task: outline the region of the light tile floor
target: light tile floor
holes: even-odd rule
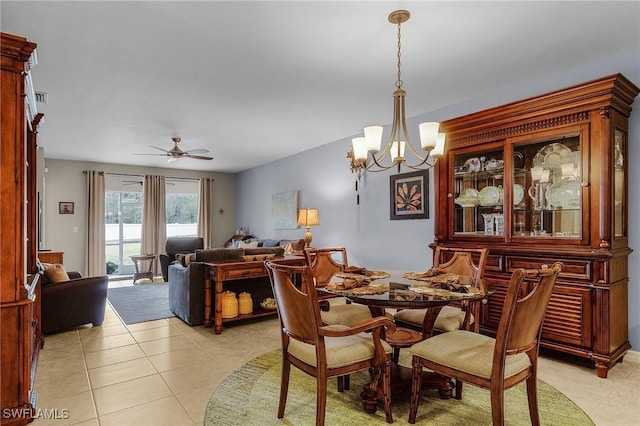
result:
[[[184,426],[201,425],[208,400],[218,384],[230,373],[251,359],[280,345],[277,319],[268,319],[228,327],[218,336],[211,328],[188,326],[176,317],[126,326],[108,304],[105,321],[101,327],[86,326],[46,337],[44,349],[40,351],[35,388],[41,415],[33,424],[37,426],[48,425],[117,425],[154,426],[159,425]],[[629,361],[629,357],[610,371],[608,379],[598,379],[595,370],[542,356],[539,371],[540,378],[561,391],[582,408],[598,426],[635,426],[640,424],[640,363]]]

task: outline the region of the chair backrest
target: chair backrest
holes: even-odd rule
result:
[[[434,267],[441,269],[449,273],[455,274],[464,277],[469,277],[469,282],[462,282],[462,284],[470,284],[474,287],[484,290],[483,277],[488,255],[488,248],[483,248],[473,249],[465,248],[445,247],[437,246],[434,253]],[[474,263],[474,255],[479,259]],[[443,262],[445,256],[450,259]]]
[[[564,265],[558,262],[553,264],[551,268],[545,268],[537,270],[531,270],[517,269],[513,271],[505,299],[502,313],[496,337],[496,344],[494,358],[522,352],[537,351],[543,321],[556,279]]]
[[[170,255],[170,256],[174,256],[179,253],[194,253],[198,249],[204,249],[204,243],[202,237],[169,237],[166,241],[166,253]]]
[[[318,341],[318,329],[322,324],[317,294],[314,286],[304,286],[304,290],[298,289],[294,283],[294,277],[300,277],[308,283],[312,279],[310,269],[306,266],[293,266],[279,264],[267,261],[265,265],[269,276],[283,332],[297,340],[316,345]]]
[[[324,287],[329,283],[334,274],[344,271],[348,264],[346,248],[342,247],[337,247],[333,248],[305,248],[304,252],[306,263],[309,267],[315,280],[315,287]]]

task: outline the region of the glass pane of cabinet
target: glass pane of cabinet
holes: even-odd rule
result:
[[[582,198],[582,173],[581,132],[575,132],[526,140],[520,139],[508,140],[505,144],[493,149],[468,151],[454,154],[453,159],[453,235],[463,237],[504,238],[548,238],[581,239],[583,231]],[[616,180],[625,178],[622,172]],[[505,160],[505,152],[512,158]],[[624,157],[620,150],[619,157]]]
[[[504,218],[503,205],[504,193],[503,189],[504,175],[504,152],[502,148],[480,152],[476,151],[469,154],[454,155],[454,234],[464,236],[504,236]]]
[[[580,239],[582,235],[582,193],[580,133],[520,143],[514,146],[513,189],[512,199],[513,203],[511,218],[511,237],[564,238]],[[518,167],[518,160],[524,167]]]

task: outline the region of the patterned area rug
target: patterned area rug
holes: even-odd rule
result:
[[[204,426],[223,425],[227,426],[238,425],[246,426],[261,425],[315,425],[315,379],[292,367],[288,398],[284,419],[276,419],[279,396],[281,351],[277,350],[259,356],[228,376],[213,393],[208,404],[204,421]],[[463,398],[459,401],[454,399],[442,400],[437,395],[437,391],[423,391],[416,424],[443,425],[491,425],[490,398],[488,391],[467,384],[463,390]],[[329,380],[326,416],[326,425],[386,425],[384,412],[380,407],[374,415],[364,414],[359,394],[368,378],[368,373],[363,372],[351,375],[351,390],[338,394],[335,379]],[[577,406],[560,392],[543,382],[538,381],[538,392],[541,425],[584,426],[593,425],[591,419]],[[530,425],[525,386],[519,385],[505,392],[505,425]],[[407,397],[392,399],[394,424],[408,424],[409,400],[407,391]],[[404,350],[399,361],[404,365],[409,365],[409,356]]]
[[[175,315],[169,310],[168,297],[168,282],[112,288],[108,288],[107,298],[109,302],[126,325],[171,317]]]

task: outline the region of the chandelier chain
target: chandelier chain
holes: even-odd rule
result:
[[[401,89],[403,84],[403,82],[401,78],[401,23],[402,22],[398,21],[397,28],[397,80],[395,86],[396,84],[397,89]]]

